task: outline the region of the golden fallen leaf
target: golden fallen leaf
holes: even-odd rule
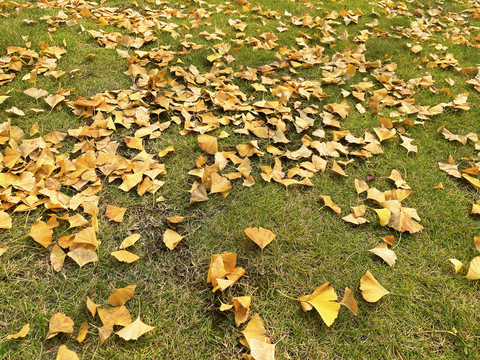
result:
[[[480,237],[474,237],[474,243],[476,250],[480,252]],[[0,250],[0,254],[1,256],[1,252]]]
[[[118,261],[128,263],[132,263],[140,259],[140,257],[128,251],[124,250],[118,250],[120,251],[115,251],[110,254],[115,257]]]
[[[467,275],[465,276],[467,279],[474,280],[479,280],[480,278],[480,256],[478,256],[471,260],[469,269]]]
[[[79,247],[67,253],[67,255],[71,258],[81,267],[91,262],[97,262],[99,261],[97,253],[94,250],[81,247]]]
[[[140,319],[140,317],[138,317],[135,321],[121,330],[115,333],[123,339],[127,341],[132,340],[136,340],[141,336],[147,332],[148,332],[154,329],[155,327],[150,326],[143,323]]]
[[[175,147],[171,145],[169,146],[163,150],[158,153],[159,158],[160,157],[163,157],[167,155],[169,152],[173,152],[175,149],[173,148]]]
[[[54,271],[59,272],[62,267],[64,263],[65,257],[66,259],[66,254],[61,248],[61,247],[56,244],[52,247],[50,258],[51,264]]]
[[[79,358],[75,352],[67,348],[66,345],[60,345],[56,358],[56,360],[79,360]]]
[[[369,189],[369,185],[367,184],[365,180],[363,180],[355,179],[355,186],[357,193],[358,194],[359,194],[368,190]]]
[[[381,226],[385,226],[388,225],[389,221],[390,221],[391,213],[388,209],[384,208],[382,209],[373,209],[377,214],[379,218],[380,224]]]
[[[356,300],[354,298],[353,292],[347,287],[346,286],[344,295],[342,299],[339,303],[339,304],[344,306],[346,307],[356,315],[358,314],[358,308]]]
[[[193,203],[201,202],[209,200],[208,195],[207,197],[207,192],[205,184],[200,184],[200,185],[195,188],[195,189],[191,194],[190,200],[190,204],[195,204]]]
[[[55,313],[51,318],[49,322],[49,330],[45,339],[49,339],[55,336],[59,333],[66,333],[70,334],[73,333],[73,329],[74,323],[71,318],[67,317],[64,313]]]
[[[333,202],[330,196],[320,195],[324,202],[324,206],[326,206],[328,207],[338,214],[342,213],[341,212],[341,208]]]
[[[117,206],[108,205],[106,209],[106,216],[110,221],[114,221],[118,223],[124,222],[123,221],[124,216],[126,209],[127,208],[115,207]]]
[[[245,234],[253,241],[263,250],[268,244],[274,240],[276,236],[272,231],[262,228],[263,227],[258,228],[254,227],[255,228],[248,228],[244,230]]]
[[[378,282],[370,272],[371,271],[367,271],[360,281],[360,290],[362,291],[362,295],[365,300],[369,302],[376,302],[381,299],[385,295],[389,294],[391,293],[378,283]]]
[[[166,217],[167,221],[168,221],[173,224],[182,223],[185,218],[186,217],[179,216],[175,216],[173,217]]]
[[[397,257],[394,251],[388,248],[388,245],[385,243],[383,243],[374,248],[369,250],[371,252],[383,259],[389,266],[394,266],[396,261]]]
[[[329,328],[338,316],[338,312],[340,308],[340,304],[337,302],[338,298],[332,286],[327,282],[319,287],[310,295],[304,301],[315,308],[320,315],[322,319]],[[302,299],[306,297],[302,297]]]
[[[78,343],[82,343],[85,339],[87,334],[88,334],[88,323],[86,320],[80,327],[76,339]]]
[[[170,229],[167,229],[163,235],[163,241],[167,247],[171,250],[173,250],[184,237],[180,235],[176,232]]]
[[[53,231],[51,227],[44,222],[40,220],[33,224],[29,233],[28,236],[32,237],[35,241],[41,245],[46,248],[51,244],[52,240]]]
[[[25,324],[20,330],[20,331],[15,334],[11,334],[7,336],[7,339],[15,339],[24,338],[29,333],[30,329],[30,325],[29,324]]]
[[[241,296],[243,297],[238,297],[232,298],[232,300],[234,307],[235,322],[237,327],[239,326],[247,320],[250,312],[251,297],[249,296]]]
[[[275,358],[275,344],[267,343],[265,341],[261,341],[254,339],[250,339],[250,343],[249,341],[251,356],[252,356],[254,360],[274,360]]]
[[[96,250],[100,244],[101,243],[97,240],[96,233],[94,227],[89,227],[82,230],[76,234],[74,239],[73,242],[75,244],[91,246]]]
[[[265,336],[266,331],[264,327],[263,322],[260,318],[258,314],[255,314],[242,332],[245,338],[241,339],[241,343],[248,348],[251,352],[250,358],[256,360],[274,360],[275,346],[274,344],[271,344],[271,338]]]
[[[1,247],[0,250],[0,258],[8,249],[8,247]]]
[[[218,149],[217,140],[215,137],[208,135],[204,134],[198,136],[198,144],[200,148],[200,149],[209,154],[213,155],[218,152]]]
[[[136,285],[130,285],[123,288],[117,289],[109,296],[108,300],[107,300],[110,305],[115,306],[121,306],[123,305],[129,300],[133,297],[136,287]]]
[[[128,247],[132,246],[140,239],[141,235],[139,234],[131,234],[131,235],[124,239],[121,244],[120,247],[120,249],[124,249]]]
[[[12,226],[12,220],[9,214],[3,211],[0,211],[0,229],[10,229]]]
[[[80,214],[76,214],[68,219],[70,226],[69,228],[81,227],[89,225],[89,222]]]
[[[423,230],[423,227],[414,220],[402,209],[402,210],[395,214],[392,214],[389,221],[388,226],[400,232],[404,232],[407,231],[411,234],[418,232]]]
[[[435,185],[433,189],[438,190],[444,189],[444,187],[442,183],[440,182],[439,184]]]
[[[99,305],[98,305],[94,302],[88,297],[87,296],[86,304],[87,308],[90,312],[93,318],[94,317],[95,317],[96,312],[99,307]]]
[[[454,273],[455,275],[459,273],[459,272],[463,266],[463,263],[460,261],[456,259],[452,258],[449,258],[451,259],[447,259],[454,265]]]

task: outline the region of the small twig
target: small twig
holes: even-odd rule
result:
[[[357,251],[356,251],[349,255],[342,265],[343,265],[354,255],[361,252],[365,252],[369,250],[359,250]]]
[[[417,335],[431,333],[442,333],[449,334],[455,336],[457,336],[457,334],[451,331],[441,330],[425,330],[427,331],[422,331],[411,334],[413,335]]]
[[[391,248],[394,249],[399,246],[401,241],[402,235],[404,233],[400,233],[399,239],[397,244],[396,245]]]
[[[278,289],[276,289],[281,295],[289,299],[297,301],[306,302],[306,301],[294,298],[287,295],[282,292]]]

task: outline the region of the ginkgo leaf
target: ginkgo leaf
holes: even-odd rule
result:
[[[200,149],[209,154],[213,155],[218,152],[218,149],[217,140],[215,137],[208,135],[204,134],[198,136],[198,144],[200,148]]]
[[[0,250],[0,258],[8,249],[8,247],[1,247]]]
[[[369,189],[369,185],[363,180],[355,179],[355,186],[357,193],[358,194],[359,194],[368,190]]]
[[[130,285],[123,288],[117,289],[109,296],[108,300],[107,300],[110,305],[115,306],[121,306],[123,305],[129,300],[133,297],[136,287],[136,285]]]
[[[98,305],[94,302],[88,297],[87,296],[86,304],[87,308],[90,312],[93,318],[94,317],[95,317],[96,312],[99,307],[99,305]]]
[[[66,257],[66,253],[63,251],[61,247],[56,244],[52,247],[52,249],[50,257],[51,264],[54,271],[58,272],[63,267],[64,261]]]
[[[274,360],[275,358],[275,344],[267,343],[265,341],[261,341],[254,339],[250,339],[249,343],[250,347],[251,356],[252,356],[254,360]]]
[[[231,304],[225,304],[221,302],[221,306],[220,306],[219,310],[223,312],[223,311],[227,311],[233,308],[235,306]]]
[[[141,235],[139,234],[131,234],[131,235],[124,239],[121,244],[120,247],[120,249],[124,249],[128,247],[132,246],[140,239]]]
[[[115,257],[118,261],[128,263],[132,263],[140,259],[140,257],[128,251],[124,250],[118,250],[120,251],[115,251],[110,254]]]
[[[173,224],[182,223],[185,218],[186,217],[179,216],[175,216],[173,217],[166,217],[167,221],[168,221]]]
[[[447,259],[454,265],[454,273],[455,275],[459,273],[459,272],[463,266],[463,263],[460,261],[456,259],[452,258],[449,258],[451,259]]]
[[[380,224],[381,226],[385,226],[388,225],[389,221],[390,221],[391,213],[388,209],[384,208],[382,209],[373,209],[377,214],[379,218]]]
[[[474,237],[474,243],[476,250],[480,252],[480,237]],[[0,250],[0,254],[1,256],[1,252]]]
[[[348,176],[343,169],[339,166],[335,160],[334,159],[332,167],[332,171],[333,171],[338,174],[345,177],[349,177]]]
[[[49,330],[45,339],[49,339],[55,336],[59,333],[69,333],[67,334],[73,333],[73,329],[74,323],[71,318],[70,318],[63,313],[56,313],[50,318],[49,325]]]
[[[342,213],[341,212],[341,208],[333,202],[330,196],[320,195],[324,202],[324,206],[326,206],[328,207],[338,214]]]
[[[469,267],[467,275],[465,276],[467,279],[474,280],[479,280],[480,278],[480,256],[476,256],[470,263],[470,267]]]
[[[56,358],[56,360],[79,360],[79,358],[75,352],[67,348],[66,345],[60,345]]]
[[[96,234],[94,227],[87,227],[76,234],[74,239],[73,242],[74,244],[89,245],[93,247],[94,249],[98,249],[99,244],[100,244],[97,239]]]
[[[258,314],[255,314],[242,332],[245,338],[241,340],[242,344],[246,346],[246,347],[250,349],[250,344],[252,340],[256,340],[262,342],[266,342],[266,335],[265,337],[266,330],[264,326],[263,322]]]
[[[140,319],[140,317],[139,316],[136,320],[129,325],[125,327],[121,330],[115,333],[123,339],[127,341],[132,340],[136,340],[141,336],[146,333],[156,328],[143,323]]]
[[[176,232],[170,229],[168,229],[164,232],[163,237],[163,241],[167,247],[171,250],[173,250],[179,243],[184,237],[180,235]]]
[[[113,326],[117,325],[120,326],[126,326],[132,323],[130,312],[128,310],[124,305],[119,307],[105,308],[98,308],[97,310],[101,321],[105,327],[113,330]]]
[[[28,334],[30,330],[30,324],[27,324],[23,326],[17,333],[8,335],[7,338],[8,339],[16,339],[23,338],[28,335]]]
[[[272,231],[262,228],[263,227],[258,228],[254,227],[255,228],[248,228],[244,230],[245,234],[253,241],[263,250],[266,246],[276,238],[276,236]]]
[[[371,252],[380,257],[390,266],[394,266],[396,261],[397,257],[394,251],[388,248],[388,245],[385,243],[383,243],[374,248],[369,250]]]
[[[338,312],[340,308],[340,304],[337,302],[338,298],[332,286],[327,282],[322,285],[315,290],[311,295],[309,295],[307,300],[305,300],[308,304],[314,307],[320,315],[322,319],[329,328],[338,316]]]
[[[54,95],[50,94],[47,98],[44,99],[47,104],[53,109],[54,108],[61,102],[66,99],[65,98],[63,95],[56,94]]]
[[[88,334],[88,323],[86,320],[80,327],[78,331],[77,337],[76,339],[78,343],[82,343],[85,339],[87,334]]]
[[[36,99],[49,95],[49,91],[48,93],[46,90],[34,88],[29,88],[23,91],[27,95]]]
[[[124,191],[127,192],[137,185],[142,181],[143,175],[142,173],[135,173],[133,174],[128,174],[124,176],[122,184],[118,188]]]
[[[402,207],[402,210],[395,214],[392,214],[389,221],[388,226],[400,232],[404,232],[407,231],[411,234],[418,232],[423,230],[423,226],[419,224],[408,215]]]
[[[46,248],[51,244],[52,240],[53,231],[51,227],[44,222],[40,220],[33,224],[29,233],[28,236],[32,237],[35,241],[41,245]]]
[[[362,293],[363,298],[368,302],[376,302],[381,299],[385,295],[389,294],[391,293],[378,283],[378,282],[370,272],[371,271],[367,271],[360,281],[360,289]]]
[[[69,228],[71,228],[87,226],[89,225],[89,222],[80,214],[76,214],[68,219],[70,226]]]
[[[358,306],[353,294],[353,292],[347,287],[346,286],[344,295],[342,299],[339,303],[339,304],[348,308],[355,315],[359,314],[358,313]]]
[[[10,229],[12,226],[12,220],[9,214],[3,211],[0,211],[0,229]]]
[[[97,253],[94,250],[81,247],[79,247],[67,253],[67,255],[71,258],[81,267],[91,262],[98,262],[99,260]]]
[[[211,188],[210,192],[211,194],[216,193],[227,193],[231,190],[232,186],[230,182],[227,178],[222,176],[217,173],[212,173],[211,176]]]
[[[190,204],[195,204],[193,203],[201,202],[209,200],[208,195],[207,197],[207,192],[205,184],[200,184],[202,185],[197,186],[195,190],[191,193],[190,202]]]
[[[126,211],[126,208],[116,207],[117,206],[108,205],[106,211],[106,216],[110,221],[114,221],[119,223],[123,222],[124,215]]]
[[[249,296],[241,296],[243,297],[238,297],[232,298],[232,300],[234,307],[235,322],[237,327],[239,326],[247,320],[250,312],[251,297]]]

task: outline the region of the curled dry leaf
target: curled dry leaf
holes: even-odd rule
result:
[[[146,333],[156,328],[143,323],[140,319],[140,317],[138,317],[135,321],[125,327],[121,330],[115,333],[118,335],[118,336],[127,341],[132,340],[136,340],[141,336]]]
[[[362,293],[363,298],[368,302],[376,302],[381,299],[385,295],[389,294],[391,293],[378,283],[378,282],[370,272],[371,271],[367,271],[360,281],[360,289]]]
[[[480,256],[478,256],[471,260],[470,267],[469,267],[467,275],[465,276],[467,279],[474,280],[479,280],[480,278]]]
[[[251,296],[242,296],[242,297],[238,297],[232,298],[232,300],[234,308],[235,322],[237,327],[239,326],[247,320],[250,313]]]
[[[261,248],[262,250],[277,237],[276,236],[271,230],[265,229],[261,227],[257,228],[256,227],[252,228],[248,228],[244,230],[245,234]]]
[[[136,285],[130,285],[123,288],[117,289],[109,296],[108,300],[107,300],[110,305],[115,306],[121,306],[123,305],[129,300],[133,297],[136,287]]]
[[[454,265],[454,273],[455,275],[459,273],[459,272],[463,266],[463,263],[460,261],[456,259],[452,258],[449,258],[451,259],[447,259]]]
[[[369,250],[371,252],[383,259],[389,266],[394,266],[396,261],[397,257],[394,251],[388,248],[388,245],[385,243],[383,243],[374,248]]]
[[[168,249],[173,250],[179,243],[184,237],[180,235],[176,232],[170,229],[168,229],[164,232],[163,237],[163,241],[167,247]]]
[[[353,294],[353,292],[347,287],[346,286],[344,295],[342,299],[339,303],[339,304],[344,306],[348,308],[355,315],[359,314],[358,313],[358,306]]]
[[[71,318],[70,318],[64,313],[56,313],[50,318],[49,325],[49,330],[47,334],[46,339],[50,339],[60,333],[66,333],[70,334],[74,331],[73,329],[74,323]]]
[[[17,333],[8,335],[7,338],[8,339],[15,339],[24,338],[29,333],[30,329],[30,325],[28,324],[27,324],[23,326]]]

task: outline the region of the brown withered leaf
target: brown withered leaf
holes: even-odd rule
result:
[[[47,334],[46,339],[50,339],[60,333],[66,333],[70,334],[74,331],[73,329],[74,323],[71,318],[70,318],[63,313],[56,313],[50,318],[49,325],[49,330]]]
[[[123,288],[117,289],[109,296],[108,300],[107,300],[110,305],[115,306],[121,306],[123,305],[129,300],[133,297],[136,287],[136,285],[130,285]]]
[[[391,293],[378,283],[378,282],[370,272],[371,271],[367,271],[360,281],[360,289],[362,293],[363,298],[368,302],[376,302],[381,299],[381,298],[386,295]]]
[[[257,228],[256,227],[252,228],[248,228],[244,230],[245,234],[261,248],[262,250],[277,237],[276,236],[271,230],[265,229],[261,227]]]

